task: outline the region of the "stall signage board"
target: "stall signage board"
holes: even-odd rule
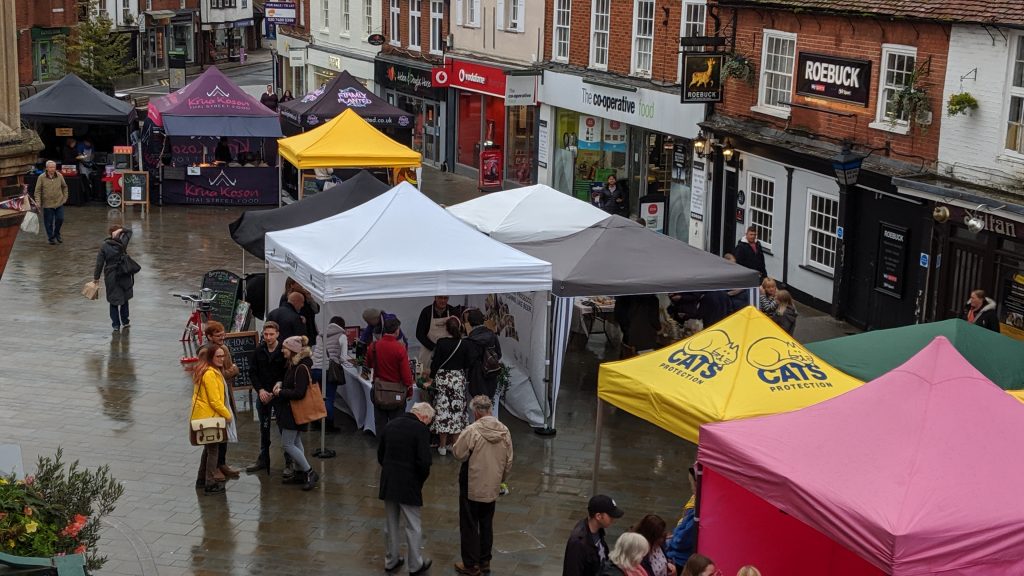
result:
[[[278,178],[277,169],[268,167],[231,167],[225,168],[201,167],[198,176],[191,169],[184,180],[162,182],[161,196],[164,204],[226,205],[236,206],[277,205],[279,200]]]
[[[126,171],[121,173],[123,196],[122,209],[125,205],[138,204],[148,204],[149,200],[149,173],[144,171]]]
[[[265,2],[264,7],[265,21],[275,24],[282,24],[293,25],[296,21],[296,8],[294,3],[290,2]]]
[[[691,53],[684,53],[684,70],[683,77],[684,81],[681,93],[681,103],[714,103],[721,102],[723,98],[723,88],[722,67],[725,56],[721,54]]]
[[[211,319],[221,322],[225,327],[231,327],[234,319],[234,312],[241,286],[241,279],[238,275],[226,270],[211,270],[204,275],[201,287],[211,289],[215,295],[212,302]]]
[[[907,228],[889,224],[882,222],[879,227],[878,252],[875,285],[875,289],[897,298],[902,298],[909,241],[909,232]]]
[[[867,107],[870,96],[871,61],[858,60],[801,52],[799,56],[797,68],[796,93],[805,96],[818,97],[852,103]]]
[[[1013,273],[1007,277],[1004,285],[1000,310],[1001,333],[1019,340],[1024,340],[1024,273]]]
[[[224,342],[231,354],[232,360],[239,371],[232,384],[233,389],[244,389],[252,387],[252,374],[253,358],[259,342],[259,334],[253,330],[248,332],[235,332],[225,334]]]

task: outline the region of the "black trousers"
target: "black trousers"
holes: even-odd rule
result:
[[[493,534],[493,519],[497,502],[476,502],[468,499],[468,471],[467,464],[463,463],[459,480],[460,488],[459,505],[461,548],[461,555],[463,563],[466,567],[473,567],[485,562],[489,563],[492,558]]]
[[[397,418],[405,412],[404,407],[392,410],[384,410],[374,405],[375,429],[375,436],[379,439],[381,436],[387,423]]]
[[[258,460],[263,461],[269,461],[270,457],[272,413],[272,404],[265,404],[259,400],[258,395],[255,400],[256,408],[260,424],[260,448]]]

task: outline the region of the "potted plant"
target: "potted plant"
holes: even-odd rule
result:
[[[500,365],[502,369],[498,372],[496,398],[501,399],[508,390],[510,383],[510,370],[509,366],[502,362]]]
[[[753,61],[748,57],[740,53],[733,53],[726,58],[722,68],[722,72],[726,77],[741,80],[749,84],[753,84],[755,77],[755,67]]]
[[[932,120],[931,105],[927,91],[920,81],[920,77],[923,73],[923,68],[917,68],[911,75],[904,87],[892,96],[894,107],[890,122],[894,125],[904,119],[909,124],[915,124],[923,128],[931,124]]]
[[[969,110],[974,110],[978,108],[978,101],[969,92],[962,92],[951,95],[947,104],[947,112],[950,117],[960,114],[966,114]]]

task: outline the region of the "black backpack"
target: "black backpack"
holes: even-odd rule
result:
[[[500,372],[501,366],[500,357],[496,351],[494,346],[485,346],[483,360],[483,369],[486,374],[490,374]]]

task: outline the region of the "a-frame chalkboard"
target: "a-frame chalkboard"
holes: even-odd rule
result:
[[[241,277],[227,270],[211,270],[204,275],[201,287],[213,290],[215,299],[211,302],[212,309],[210,314],[212,319],[222,323],[226,330],[230,330],[233,324],[235,307],[241,292]]]

